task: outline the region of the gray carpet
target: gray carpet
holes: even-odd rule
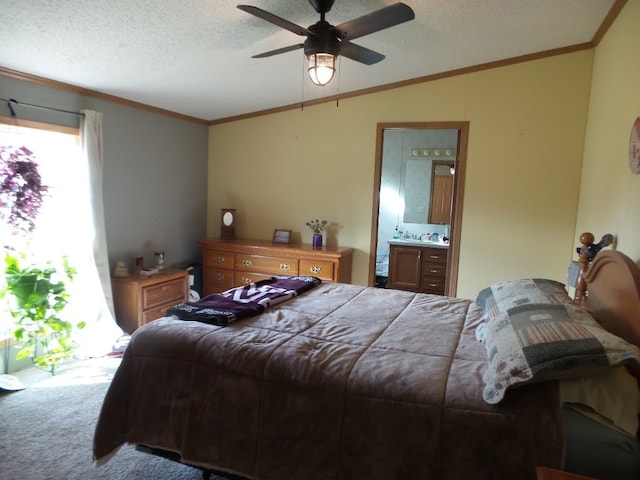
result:
[[[99,410],[110,380],[119,363],[119,359],[103,358],[69,362],[61,366],[59,372],[54,376],[34,368],[23,370],[13,374],[27,387],[23,390],[8,393],[0,392],[0,479],[48,480],[123,480],[127,479],[152,480],[201,480],[202,474],[199,470],[162,458],[137,451],[131,446],[124,446],[106,465],[95,467],[92,458],[92,438]],[[211,480],[226,480],[222,477],[212,476]]]

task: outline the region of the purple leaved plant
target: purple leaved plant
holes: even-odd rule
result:
[[[11,225],[16,232],[29,233],[35,228],[35,220],[43,203],[43,199],[49,188],[43,184],[33,152],[24,146],[18,147],[0,145],[0,220]]]

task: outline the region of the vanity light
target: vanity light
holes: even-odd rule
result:
[[[432,148],[411,148],[411,156],[416,157],[455,157],[456,153],[456,148],[437,147]]]
[[[308,55],[308,70],[311,81],[316,85],[321,86],[327,85],[332,79],[335,73],[335,55],[328,53],[315,53]]]

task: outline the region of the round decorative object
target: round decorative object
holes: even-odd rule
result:
[[[629,146],[629,165],[630,169],[633,174],[640,174],[640,117],[637,117],[635,121],[631,130]]]
[[[235,233],[236,211],[235,209],[231,209],[223,208],[221,211],[221,239],[235,239]]]

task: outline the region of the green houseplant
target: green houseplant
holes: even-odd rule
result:
[[[60,314],[67,304],[69,296],[67,286],[76,273],[64,257],[61,266],[54,266],[50,261],[42,265],[24,263],[24,259],[7,251],[5,255],[5,269],[6,291],[12,294],[13,302],[10,312],[15,322],[13,334],[20,348],[17,355],[17,359],[32,357],[35,364],[53,374],[60,363],[73,354],[72,334],[75,328],[84,328],[84,321],[76,324],[62,318]]]
[[[0,296],[9,299],[9,312],[14,320],[13,335],[19,347],[17,359],[31,357],[36,365],[54,374],[58,365],[73,354],[72,331],[76,328],[84,328],[84,322],[74,324],[60,316],[69,299],[68,286],[76,273],[64,257],[58,266],[51,261],[40,263],[28,261],[24,245],[28,245],[28,238],[35,228],[36,220],[48,189],[42,182],[33,152],[27,148],[1,145],[0,150],[0,219],[10,231],[7,240],[11,245],[4,245],[4,284],[0,286]]]

